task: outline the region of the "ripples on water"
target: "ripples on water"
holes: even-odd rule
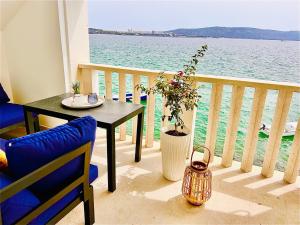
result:
[[[180,70],[197,48],[204,44],[208,44],[208,52],[201,61],[198,69],[198,73],[216,75],[262,79],[275,81],[300,82],[300,42],[284,41],[255,40],[200,38],[171,38],[131,36],[103,35],[90,35],[90,55],[92,63],[108,64],[118,66],[123,66],[152,69],[175,71]],[[211,84],[202,84],[200,90],[202,98],[197,110],[195,136],[195,145],[204,144],[205,140],[208,114]],[[240,122],[234,156],[235,160],[241,160],[245,137],[249,119],[253,96],[254,92],[252,88],[246,88],[243,103]],[[216,147],[216,154],[221,156],[225,137],[226,127],[230,109],[231,91],[231,86],[224,86],[223,99],[221,108]],[[271,124],[275,108],[278,91],[269,91],[267,98],[263,116],[263,122]],[[282,139],[282,142],[276,168],[281,170],[285,167],[292,142],[292,139]],[[296,94],[293,98],[287,121],[296,121],[300,116],[300,95]],[[255,164],[259,165],[263,162],[264,153],[268,138],[263,137],[259,137],[255,159]],[[161,100],[160,96],[156,96],[155,138],[159,139],[161,108]],[[114,94],[118,94],[118,75],[113,73],[113,90]],[[104,94],[104,81],[103,74],[100,73],[100,94]],[[132,89],[131,76],[127,74],[127,91],[131,93]],[[131,131],[131,126],[127,123],[128,130]],[[142,82],[146,83],[146,79],[142,77]]]

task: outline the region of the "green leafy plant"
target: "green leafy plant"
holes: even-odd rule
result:
[[[165,106],[169,108],[170,112],[170,116],[164,115],[162,116],[162,120],[168,119],[170,121],[174,120],[176,122],[174,124],[175,130],[169,131],[167,133],[174,136],[182,136],[187,134],[178,131],[178,127],[184,128],[184,122],[181,117],[183,113],[183,108],[187,111],[193,110],[197,105],[197,103],[201,97],[198,93],[198,88],[196,88],[194,82],[195,82],[192,78],[196,72],[198,62],[199,64],[199,59],[203,57],[208,48],[207,45],[203,45],[191,58],[191,59],[187,64],[183,66],[183,70],[175,73],[171,79],[162,71],[157,78],[154,87],[150,88],[146,87],[142,84],[137,85],[136,88],[144,92],[148,95],[152,93],[155,94],[160,94],[166,99]]]
[[[72,87],[74,95],[79,94],[80,94],[80,82],[78,81],[76,81],[72,83]]]

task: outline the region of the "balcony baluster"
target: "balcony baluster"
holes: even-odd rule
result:
[[[284,130],[291,101],[293,92],[292,92],[287,89],[280,89],[278,95],[276,108],[272,124],[269,138],[265,154],[264,159],[262,170],[262,175],[266,177],[270,177],[273,176],[274,171],[277,160],[277,158],[279,151],[282,137]]]
[[[154,94],[151,93],[147,98],[147,110],[146,129],[146,147],[153,147],[154,138],[154,134],[155,108],[155,98]],[[149,76],[148,79],[148,87],[150,88],[154,86],[155,84],[155,77],[153,76]]]
[[[119,73],[119,101],[124,102],[126,102],[126,74],[123,73]],[[121,141],[126,140],[126,122],[121,125],[120,126],[120,139]]]
[[[288,161],[284,176],[284,180],[289,183],[293,183],[296,181],[298,174],[299,176],[300,162],[300,118],[299,118],[297,126],[293,144],[291,148],[291,152],[290,152]]]
[[[105,71],[105,97],[106,99],[111,100],[112,98],[112,72],[110,71]]]
[[[206,137],[205,146],[209,148],[211,153],[210,160],[212,162],[214,157],[214,153],[216,141],[217,132],[219,119],[219,114],[221,107],[223,89],[223,85],[219,83],[214,83],[213,85],[212,83],[212,88],[210,101],[210,105],[208,119],[207,133]],[[208,158],[208,153],[207,150],[204,154],[204,159],[207,163],[209,156]]]
[[[245,172],[250,172],[252,169],[252,167],[258,139],[259,130],[261,126],[261,121],[266,98],[267,94],[267,89],[261,88],[256,88],[255,90],[253,104],[248,127],[247,131],[247,135],[245,140],[245,144],[243,152],[241,167],[241,170]]]
[[[133,103],[138,104],[140,103],[140,97],[141,93],[140,88],[138,91],[136,87],[140,82],[140,76],[135,74],[133,74]],[[136,132],[137,122],[137,118],[133,118],[132,127],[132,143],[136,143]],[[154,124],[154,121],[153,122]]]
[[[245,87],[243,86],[234,85],[232,89],[231,112],[230,110],[229,120],[227,126],[225,140],[223,151],[222,160],[222,165],[225,167],[230,167],[232,164],[233,157],[234,153],[236,140],[237,136],[238,127],[240,119],[240,115],[242,104],[244,91]]]

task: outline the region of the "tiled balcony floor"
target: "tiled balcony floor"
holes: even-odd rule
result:
[[[263,178],[260,174],[260,167],[255,167],[252,173],[242,173],[239,169],[239,163],[235,162],[231,168],[221,168],[220,163],[220,158],[216,158],[215,162],[210,167],[213,172],[213,191],[211,199],[204,206],[196,207],[191,205],[181,196],[181,182],[171,182],[163,178],[161,172],[161,154],[156,143],[154,148],[144,148],[141,162],[134,163],[134,147],[129,136],[126,141],[117,141],[116,159],[117,163],[117,190],[113,193],[107,192],[106,149],[105,135],[98,131],[92,161],[99,166],[99,177],[93,184],[94,188],[95,210],[96,224],[300,224],[300,179],[294,184],[285,184],[282,180],[283,173],[278,172],[271,178]],[[58,224],[84,224],[83,205],[79,205]]]
[[[181,182],[172,182],[163,178],[161,172],[161,153],[157,142],[153,148],[144,148],[141,162],[134,163],[134,146],[131,142],[131,137],[127,137],[127,141],[117,141],[117,150],[116,154],[117,164],[117,190],[113,193],[107,192],[106,151],[106,141],[104,132],[98,129],[92,161],[99,166],[99,178],[93,183],[94,189],[95,210],[96,224],[300,224],[300,177],[295,184],[287,184],[282,181],[283,173],[276,171],[272,178],[263,178],[260,174],[260,167],[255,167],[251,173],[244,173],[240,171],[240,164],[236,161],[231,168],[224,168],[220,166],[220,158],[216,158],[210,168],[213,172],[213,190],[211,199],[204,206],[196,207],[191,205],[181,196]],[[83,204],[81,204],[58,223],[61,224],[84,224]],[[17,136],[24,135],[24,131],[17,132]]]

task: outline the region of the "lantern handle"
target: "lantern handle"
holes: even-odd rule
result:
[[[210,162],[211,154],[210,150],[206,147],[204,146],[200,146],[203,148],[205,149],[203,150],[207,150],[209,154],[208,157],[208,161],[206,165],[207,165],[207,168]],[[192,166],[194,151],[195,153],[195,149],[194,148],[191,155],[191,159],[190,162],[191,166]]]

